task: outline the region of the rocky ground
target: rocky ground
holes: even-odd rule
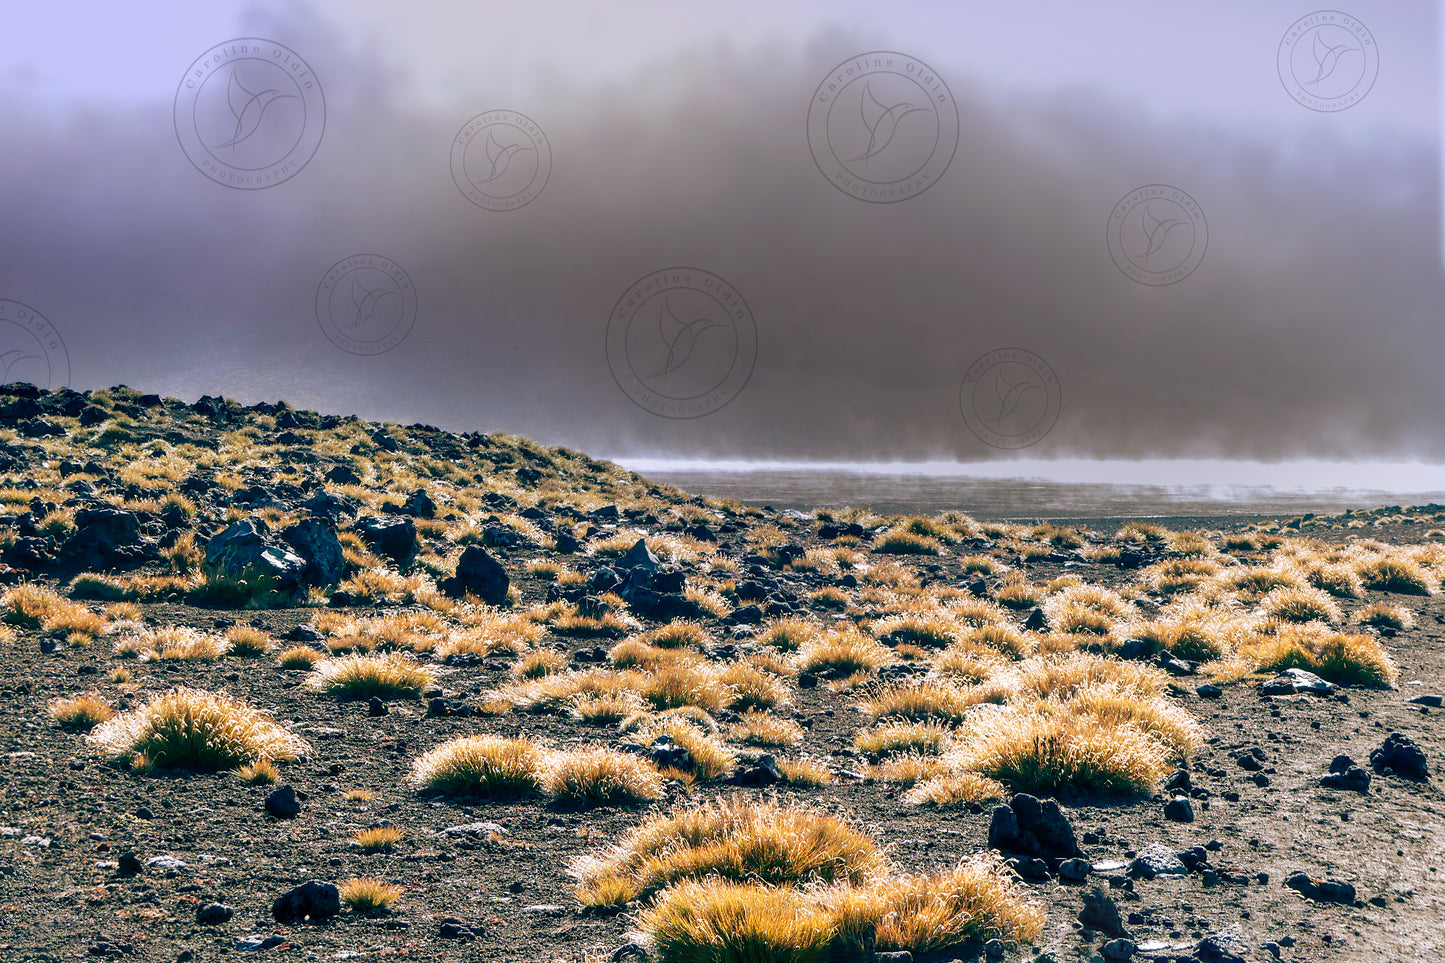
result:
[[[462,435],[205,398],[193,405],[129,391],[43,393],[13,385],[0,389],[0,580],[48,585],[86,603],[109,624],[92,638],[73,628],[14,624],[0,647],[0,719],[6,774],[0,789],[0,960],[142,960],[426,958],[430,960],[567,961],[641,958],[628,914],[584,913],[573,895],[568,863],[612,844],[651,813],[724,794],[771,794],[848,814],[888,846],[894,864],[912,871],[950,865],[993,844],[1011,847],[1029,893],[1048,909],[1044,936],[1028,947],[964,945],[929,959],[1055,959],[1418,961],[1445,959],[1445,809],[1438,783],[1445,756],[1439,697],[1445,690],[1445,600],[1367,589],[1347,610],[1383,599],[1410,612],[1414,627],[1380,634],[1400,673],[1396,688],[1266,695],[1273,672],[1217,680],[1195,664],[1173,660],[1170,697],[1203,724],[1203,748],[1151,796],[1118,798],[1064,792],[1060,807],[1082,856],[1005,838],[992,803],[937,810],[905,803],[900,785],[868,780],[853,738],[866,725],[855,704],[874,682],[798,676],[775,715],[801,724],[804,742],[786,753],[825,760],[833,779],[821,788],[791,788],[754,752],[729,779],[670,785],[668,799],[636,808],[559,808],[542,802],[432,799],[407,784],[414,758],[450,737],[474,733],[518,734],[559,744],[617,745],[618,732],[553,715],[481,711],[521,656],[509,652],[437,661],[438,684],[417,699],[336,701],[307,688],[307,669],[281,669],[274,654],[206,660],[126,659],[115,644],[132,627],[189,626],[207,633],[253,624],[281,645],[325,646],[318,616],[438,610],[457,598],[523,612],[558,601],[583,604],[611,588],[640,630],[686,616],[705,626],[713,661],[735,660],[773,619],[868,620],[870,575],[988,598],[1001,581],[965,569],[965,559],[986,554],[1040,586],[1068,574],[1156,607],[1139,573],[1182,553],[1100,521],[1072,543],[1026,526],[986,526],[936,554],[879,555],[879,536],[897,521],[858,512],[801,516],[691,498],[582,456],[499,435]],[[280,770],[299,804],[293,813],[265,803],[277,786],[248,784],[229,772],[130,771],[106,762],[81,732],[54,723],[52,700],[94,691],[122,711],[178,684],[232,694],[264,709],[311,744],[309,756]],[[1221,565],[1263,564],[1291,540],[1417,545],[1436,539],[1445,510],[1431,506],[1259,523],[1195,518]],[[390,912],[290,920],[277,898],[314,879],[328,885],[353,876],[382,878],[406,889]],[[637,580],[609,546],[636,538],[680,547],[655,581]],[[231,563],[271,566],[264,608],[214,588]],[[540,641],[582,666],[604,658],[613,639],[544,629]],[[387,823],[405,832],[391,849],[363,853],[349,837]],[[1379,755],[1392,732],[1419,748],[1428,771],[1410,771],[1411,754]],[[797,560],[847,547],[848,566],[810,568]],[[112,576],[111,594],[76,584],[87,572]],[[396,579],[379,587],[355,577],[371,563]],[[828,587],[843,593],[847,609],[812,593]],[[540,559],[578,574],[562,584]],[[1223,547],[1247,529],[1256,544]],[[1028,799],[1012,807],[1027,824]]]

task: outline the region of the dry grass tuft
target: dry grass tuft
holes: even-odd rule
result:
[[[902,795],[903,801],[915,805],[929,805],[941,807],[988,802],[1005,798],[1009,790],[1004,784],[994,779],[971,772],[947,772],[917,783]]]
[[[386,911],[406,892],[403,886],[389,883],[373,878],[350,878],[337,884],[342,902],[352,911],[363,914],[381,913]]]
[[[278,657],[278,665],[284,669],[310,669],[317,663],[326,658],[326,654],[305,646],[293,646],[280,653]]]
[[[793,721],[779,718],[768,713],[750,710],[742,713],[740,720],[728,731],[728,738],[733,741],[760,747],[777,748],[797,745],[802,741],[804,734],[802,727]]]
[[[854,747],[879,759],[906,753],[930,756],[942,754],[952,730],[948,727],[932,723],[915,722],[886,725],[859,732],[854,739]]]
[[[251,784],[273,784],[279,781],[280,775],[279,771],[270,759],[263,758],[239,767],[236,771],[237,776],[244,782]]]
[[[633,899],[646,899],[672,883],[712,876],[724,880],[756,882],[774,886],[799,883],[862,882],[884,867],[884,857],[874,841],[838,817],[797,806],[735,798],[656,817],[638,827],[607,855],[579,860],[572,868],[579,881],[577,895],[584,906],[619,905]]]
[[[399,653],[388,653],[383,655],[353,654],[324,660],[316,664],[307,683],[309,687],[324,694],[344,698],[397,697],[416,698],[436,680],[432,671]]]
[[[1392,689],[1400,674],[1393,661],[1377,639],[1370,635],[1337,633],[1310,626],[1283,626],[1272,636],[1259,636],[1257,641],[1243,645],[1238,651],[1239,658],[1257,671],[1278,672],[1290,668],[1302,668],[1336,684]]]
[[[895,659],[894,654],[885,646],[850,625],[841,630],[829,633],[807,642],[796,652],[796,664],[799,671],[818,673],[830,671],[840,675],[849,675],[861,672],[872,674]]]
[[[413,763],[411,781],[421,789],[454,796],[511,797],[535,794],[542,791],[546,759],[543,751],[530,741],[485,735],[455,738],[426,752]]]
[[[49,704],[48,711],[51,718],[63,728],[81,731],[89,731],[99,724],[114,716],[115,711],[108,701],[98,694],[87,693],[73,697],[53,699]]]
[[[1402,607],[1383,602],[1376,602],[1357,611],[1353,616],[1354,620],[1360,624],[1392,628],[1398,630],[1406,630],[1413,627],[1415,621],[1409,611]]]
[[[1435,595],[1439,589],[1439,581],[1436,576],[1408,558],[1384,557],[1370,560],[1359,564],[1357,571],[1365,587],[1374,590],[1416,595]]]
[[[594,747],[555,753],[547,760],[543,781],[544,790],[558,802],[576,804],[609,805],[631,805],[660,799],[663,794],[663,777],[655,767],[642,758],[606,748]]]
[[[100,724],[87,739],[115,761],[142,754],[155,767],[207,770],[229,769],[265,758],[283,761],[295,760],[307,751],[307,744],[246,703],[224,695],[180,687],[150,700],[143,706]]]
[[[266,654],[274,649],[275,645],[265,631],[252,626],[235,626],[226,632],[226,640],[229,647],[227,651],[229,655],[241,657],[255,657]]]
[[[374,852],[390,850],[404,835],[404,831],[399,827],[387,825],[370,828],[359,832],[350,837],[352,842],[364,852]]]
[[[1341,620],[1341,611],[1338,604],[1324,591],[1311,587],[1281,587],[1271,591],[1260,600],[1259,607],[1267,616],[1280,621],[1299,624],[1316,621],[1334,624]]]

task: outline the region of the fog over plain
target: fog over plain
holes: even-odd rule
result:
[[[1044,3],[771,4],[539,3],[518,7],[330,2],[222,4],[201,12],[168,2],[83,17],[31,10],[16,15],[0,60],[4,232],[0,232],[0,295],[41,312],[65,340],[73,388],[130,385],[192,400],[204,392],[463,430],[503,430],[610,456],[846,461],[1119,458],[1445,460],[1445,286],[1441,275],[1439,16],[1434,4],[1352,3],[1348,11],[1369,27],[1379,76],[1356,105],[1329,113],[1292,100],[1276,66],[1282,35],[1311,8],[1283,3],[1098,4],[1081,11]],[[175,102],[183,74],[205,50],[239,36],[273,39],[301,56],[324,90],[324,128],[314,155],[285,182],[258,191],[225,188],[192,165],[178,140]],[[834,186],[809,148],[809,106],[833,69],[868,51],[902,51],[942,77],[957,121],[957,150],[925,191],[893,203],[868,203]],[[663,417],[623,393],[608,332],[614,307],[638,279],[675,266],[694,267],[736,290],[756,332],[678,328],[662,315],[668,353],[660,364],[736,362],[727,402],[697,418]],[[519,111],[544,131],[552,169],[534,199],[516,210],[487,210],[462,196],[449,165],[454,142],[467,119],[492,110]],[[413,283],[415,321],[396,347],[371,356],[340,349],[318,322],[317,290],[332,265],[364,252],[394,261]],[[1142,284],[1117,267],[1109,246],[1110,211],[1136,188],[1156,183],[1187,191],[1208,222],[1203,257],[1173,284]],[[1026,448],[989,445],[971,428],[964,379],[975,360],[1011,346],[1043,360],[1055,378],[1051,426]],[[889,94],[861,114],[879,137],[930,119],[926,110],[881,120]],[[686,313],[686,297],[648,309]]]

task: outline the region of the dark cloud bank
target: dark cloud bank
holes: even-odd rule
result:
[[[205,392],[461,429],[506,430],[599,453],[864,460],[996,457],[968,431],[958,407],[959,380],[975,357],[1003,345],[1026,347],[1050,361],[1062,389],[1060,418],[1029,457],[1445,458],[1442,303],[1437,145],[1394,137],[1363,144],[1320,133],[1215,128],[1147,116],[1077,91],[1050,98],[1010,97],[944,65],[961,120],[958,152],[943,179],[921,196],[898,204],[862,204],[830,186],[809,155],[804,127],[811,94],[832,65],[888,39],[838,33],[735,49],[723,45],[680,52],[623,84],[585,87],[542,78],[528,103],[492,104],[485,90],[458,90],[452,108],[409,106],[405,72],[370,48],[341,44],[330,26],[305,17],[243,25],[301,51],[326,86],[327,133],[312,163],[284,185],[261,191],[226,190],[199,175],[178,150],[168,89],[142,108],[47,115],[3,94],[5,224],[0,236],[0,294],[39,307],[66,337],[77,388],[122,382],[190,399]],[[603,338],[611,306],[634,280],[669,265],[696,265],[727,279],[747,298],[759,330],[756,370],[734,402],[703,419],[671,421],[634,406],[611,380]],[[521,211],[493,214],[466,203],[449,176],[448,149],[463,120],[492,106],[524,110],[547,130],[555,166],[543,194]],[[316,285],[331,263],[360,251],[382,254],[405,266],[417,286],[418,322],[402,346],[376,358],[347,355],[325,339],[312,312]],[[1185,188],[1208,215],[1209,249],[1196,273],[1169,287],[1140,286],[1114,268],[1104,237],[1108,210],[1133,187],[1160,181]],[[177,76],[195,53],[221,38],[197,38],[196,50],[177,54]]]

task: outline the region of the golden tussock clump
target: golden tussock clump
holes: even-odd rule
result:
[[[903,801],[913,805],[945,807],[1001,800],[1007,796],[1009,790],[1002,782],[971,772],[946,772],[916,783],[902,795]]]
[[[1240,647],[1237,657],[1256,671],[1279,672],[1289,668],[1302,668],[1336,684],[1392,689],[1400,674],[1392,659],[1376,638],[1365,634],[1344,634],[1313,625],[1298,626],[1281,625],[1273,636],[1259,635],[1256,640]]]
[[[1382,557],[1366,561],[1358,565],[1356,570],[1366,588],[1400,594],[1433,595],[1439,591],[1439,578],[1410,559],[1403,557]]]
[[[887,876],[865,885],[844,884],[810,889],[717,879],[687,880],[669,888],[639,916],[639,927],[652,938],[661,963],[688,963],[765,960],[775,963],[822,963],[832,960],[868,958],[874,946],[880,951],[905,950],[922,955],[973,940],[997,938],[1011,944],[1033,941],[1041,934],[1046,914],[1029,900],[996,857],[981,856],[936,874]]]
[[[913,753],[921,755],[937,755],[942,752],[952,732],[950,728],[936,723],[913,722],[891,724],[861,731],[854,738],[854,746],[861,751],[878,758],[884,758],[905,753]]]
[[[88,737],[89,742],[114,760],[141,755],[156,767],[210,770],[229,769],[262,759],[292,761],[309,751],[306,743],[246,703],[224,695],[180,687],[156,697],[139,708],[102,722]]]
[[[850,625],[838,631],[829,633],[804,644],[795,654],[795,663],[799,671],[818,673],[829,670],[845,675],[861,672],[872,674],[885,665],[895,660],[894,654],[887,647]]]
[[[1333,624],[1339,622],[1342,616],[1339,606],[1329,594],[1318,588],[1293,586],[1273,589],[1258,602],[1260,611],[1271,618],[1286,622],[1303,623],[1318,621]]]
[[[656,800],[663,796],[663,777],[656,767],[640,757],[606,748],[594,747],[553,753],[546,762],[543,781],[544,790],[558,802],[577,804],[608,805],[628,805]]]
[[[1414,620],[1410,612],[1402,607],[1383,602],[1377,602],[1358,610],[1352,618],[1361,624],[1392,628],[1398,630],[1406,630],[1413,627]]]
[[[53,699],[49,704],[48,711],[51,718],[62,727],[73,730],[88,731],[115,715],[115,710],[103,697],[95,693],[87,693],[74,697]]]
[[[944,681],[926,679],[887,686],[879,690],[859,706],[870,720],[888,719],[900,721],[958,723],[966,717],[970,708],[995,696],[981,687],[958,687]]]
[[[305,646],[293,646],[278,654],[278,665],[284,669],[310,669],[317,663],[326,658],[326,654]]]
[[[389,850],[404,836],[404,830],[395,826],[377,826],[360,831],[351,837],[351,842],[364,852],[375,852]]]
[[[544,752],[529,740],[484,735],[455,738],[430,750],[414,761],[410,779],[418,788],[454,796],[506,797],[531,795],[542,791],[545,756]]]
[[[405,887],[372,878],[350,878],[339,882],[337,886],[341,900],[352,911],[363,914],[377,913],[387,911],[405,892]]]
[[[776,802],[726,799],[646,821],[605,855],[581,858],[571,868],[579,883],[576,894],[584,906],[617,906],[634,899],[646,899],[672,883],[707,877],[776,885],[800,883],[861,882],[884,869],[884,856],[872,838],[838,817]]]
[[[316,664],[307,683],[310,688],[325,694],[344,698],[395,697],[415,698],[436,680],[433,672],[399,653],[389,653],[382,655],[354,654],[324,660]]]
[[[740,719],[728,732],[728,738],[733,741],[760,747],[784,747],[797,745],[802,741],[804,734],[802,727],[791,720],[779,718],[767,712],[749,710],[742,713]]]

